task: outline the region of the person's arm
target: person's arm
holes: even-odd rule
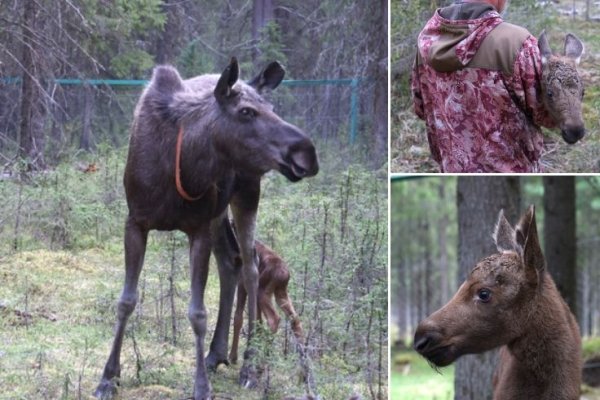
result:
[[[410,82],[413,101],[414,112],[420,119],[424,120],[425,116],[420,82],[419,75],[419,60],[418,49],[417,54],[413,67],[411,77],[411,82]]]
[[[551,128],[557,127],[556,123],[546,109],[543,103],[543,96],[541,88],[542,70],[541,56],[538,47],[537,40],[534,36],[529,36],[523,45],[515,61],[511,83],[518,105],[536,125]]]

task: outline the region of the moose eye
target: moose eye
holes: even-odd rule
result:
[[[491,291],[488,289],[480,289],[478,292],[478,298],[484,303],[486,303],[490,301],[491,299]]]
[[[552,98],[553,96],[553,92],[549,90],[548,89],[547,93],[546,93],[548,98]]]
[[[250,119],[256,117],[257,113],[254,109],[248,107],[244,107],[238,112],[244,117]]]

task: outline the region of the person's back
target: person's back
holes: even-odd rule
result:
[[[540,85],[541,61],[536,39],[526,29],[504,22],[490,2],[463,2],[438,10],[419,35],[417,56],[412,78],[412,87],[415,109],[418,116],[426,121],[428,138],[432,154],[443,172],[536,172],[539,168],[538,162],[543,148],[543,139],[539,125],[551,127],[555,124],[542,105]]]

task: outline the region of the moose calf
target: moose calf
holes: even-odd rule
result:
[[[256,239],[255,243],[257,263],[259,274],[259,282],[257,303],[258,307],[258,317],[264,316],[272,333],[277,331],[280,319],[273,305],[273,296],[279,307],[291,321],[293,333],[299,343],[303,343],[304,337],[300,320],[295,311],[287,291],[288,284],[290,277],[289,270],[285,262],[277,253],[261,242]],[[234,319],[234,330],[231,350],[229,356],[231,362],[236,364],[238,357],[238,349],[240,332],[243,324],[243,314],[247,297],[247,293],[241,280],[237,289],[237,302]]]
[[[514,228],[508,223],[501,210],[494,235],[498,253],[485,258],[476,265],[450,302],[420,323],[415,334],[414,349],[437,366],[447,366],[464,354],[479,353],[502,346],[500,360],[494,379],[494,400],[518,400],[525,399],[548,400],[575,400],[579,398],[582,366],[580,334],[575,318],[560,295],[551,277],[545,269],[545,260],[539,243],[536,225],[534,207],[530,207]]]

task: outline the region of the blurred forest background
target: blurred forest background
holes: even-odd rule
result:
[[[391,397],[398,400],[443,399],[491,399],[491,377],[497,362],[493,352],[484,355],[463,357],[453,366],[443,369],[439,375],[410,348],[415,330],[419,322],[448,302],[478,260],[495,252],[492,234],[499,210],[504,209],[509,221],[514,224],[529,204],[536,204],[536,218],[548,269],[577,318],[584,341],[584,356],[589,365],[584,370],[584,393],[587,399],[599,399],[600,394],[589,386],[599,385],[600,333],[600,296],[595,289],[600,285],[600,270],[597,266],[600,255],[600,177],[400,177],[391,183],[391,328],[392,358]],[[458,230],[463,229],[462,239]]]
[[[584,101],[584,117],[587,133],[583,141],[573,146],[565,144],[557,131],[545,130],[546,151],[541,160],[545,172],[600,172],[600,2],[589,0],[512,0],[503,16],[506,21],[525,27],[536,37],[545,29],[549,35],[550,44],[555,52],[562,52],[565,34],[569,32],[576,34],[585,44],[585,52],[578,70],[586,85]],[[415,55],[417,36],[436,8],[450,4],[452,0],[391,0],[391,108],[391,143],[390,152],[392,172],[438,172],[437,163],[431,158],[426,136],[425,124],[413,113],[409,85],[409,79]]]
[[[112,340],[116,301],[120,293],[124,274],[122,236],[126,210],[122,182],[128,136],[134,106],[155,64],[174,64],[184,77],[221,72],[233,55],[241,62],[241,77],[248,80],[274,58],[286,66],[286,82],[269,96],[280,116],[304,129],[314,141],[322,164],[319,176],[293,186],[275,172],[264,177],[257,236],[280,254],[291,267],[290,294],[305,329],[315,394],[324,399],[347,399],[352,393],[368,399],[387,399],[387,1],[315,1],[257,0],[249,1],[129,0],[4,0],[0,2],[0,399],[88,399],[97,385]],[[181,233],[152,233],[149,240],[138,305],[129,325],[122,356],[121,398],[150,399],[179,399],[192,394],[194,362],[193,337],[186,314],[189,292],[187,239]],[[223,367],[210,377],[216,393],[226,399],[263,399],[300,398],[308,389],[298,377],[300,368],[288,322],[282,323],[279,333],[259,332],[264,370],[258,389],[248,391],[237,387],[238,366]],[[218,277],[212,266],[206,295],[211,339],[217,313]]]

